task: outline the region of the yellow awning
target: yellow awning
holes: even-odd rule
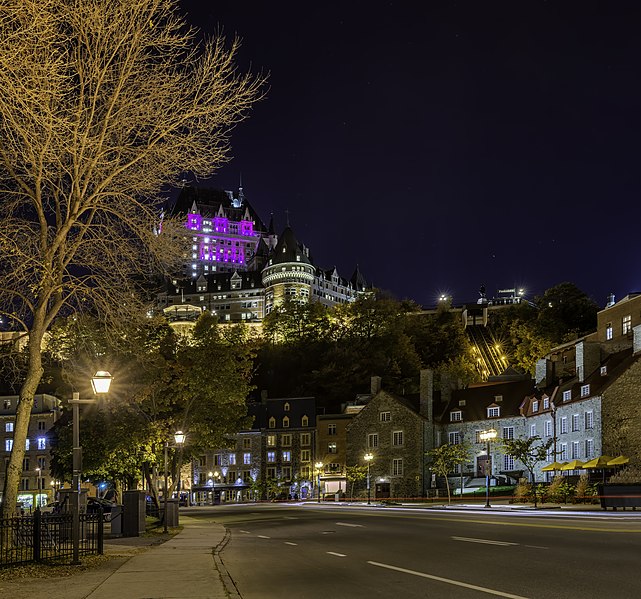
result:
[[[546,472],[553,471],[561,470],[563,468],[564,464],[565,463],[560,463],[555,461],[550,464],[542,468],[542,471]]]
[[[583,469],[584,465],[583,461],[577,460],[571,460],[573,461],[569,462],[562,466],[561,470],[564,471],[568,471],[580,469]]]
[[[607,467],[609,462],[613,459],[611,456],[600,456],[584,463],[583,468],[588,469],[594,469]]]
[[[615,466],[627,464],[630,460],[629,457],[628,457],[621,455],[613,459],[608,462],[608,466]]]

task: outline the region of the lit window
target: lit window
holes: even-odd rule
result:
[[[30,440],[27,438],[25,441],[25,449],[27,452],[30,448]],[[45,449],[43,448],[42,448],[38,446],[38,449]]]
[[[246,466],[247,465],[251,464],[251,453],[244,453],[243,456],[243,462]]]
[[[236,463],[236,455],[234,454],[229,454],[228,459],[229,457],[229,465],[235,465]]]
[[[600,367],[600,375],[602,376],[606,376],[607,374],[607,365],[605,365]]]
[[[268,451],[267,454],[267,461],[271,463],[275,462],[275,451]]]
[[[6,422],[5,425],[5,431],[8,432],[13,432],[14,430],[14,423],[12,422]]]
[[[282,458],[284,462],[291,462],[291,451],[287,450],[282,452]]]
[[[611,340],[613,337],[613,327],[611,322],[610,322],[608,323],[607,323],[605,331],[606,335],[606,340]]]
[[[337,453],[337,443],[333,442],[329,443],[328,444],[328,453],[335,454]]]
[[[13,444],[13,440],[11,439],[5,439],[5,451],[8,452],[12,450]]]
[[[622,334],[626,335],[627,334],[632,331],[631,320],[631,315],[627,315],[622,318]]]
[[[267,438],[267,445],[268,447],[272,447],[276,446],[276,435],[268,435]]]

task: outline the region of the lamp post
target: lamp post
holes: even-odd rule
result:
[[[495,429],[490,429],[485,431],[480,431],[479,436],[480,440],[486,442],[486,451],[487,455],[486,468],[486,502],[485,507],[490,509],[489,491],[490,481],[491,465],[492,463],[490,453],[490,445],[491,441],[495,439],[498,433]]]
[[[168,451],[169,443],[165,441],[164,450],[164,504],[163,527],[164,533],[168,533],[168,510],[167,512],[168,504]],[[184,443],[186,435],[181,431],[177,431],[174,435],[175,447],[181,447]]]
[[[318,498],[317,500],[319,504],[321,501],[321,491],[320,480],[321,470],[323,466],[323,462],[315,462],[315,467],[317,471],[317,476]]]
[[[41,468],[36,466],[35,470],[37,478],[36,483],[37,481],[36,507],[37,510],[41,505],[40,497],[41,475]]]
[[[73,449],[72,460],[72,466],[73,470],[71,492],[72,530],[72,565],[79,565],[80,531],[80,487],[82,463],[82,448],[80,444],[79,405],[95,403],[97,399],[80,399],[78,393],[74,392],[71,402],[72,408]],[[108,393],[113,377],[108,371],[98,371],[91,379],[92,386],[94,394],[99,396]]]
[[[367,504],[371,506],[371,493],[370,470],[370,464],[374,457],[372,453],[365,453],[364,458],[367,464]]]

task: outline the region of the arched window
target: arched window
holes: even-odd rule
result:
[[[309,425],[309,421],[308,416],[304,415],[301,420],[301,424],[303,427],[307,427]]]
[[[289,417],[285,416],[283,419],[283,428],[289,428]]]
[[[274,417],[270,417],[268,426],[269,426],[270,429],[272,429],[276,427],[276,421]]]
[[[285,412],[289,412],[290,410],[290,406],[289,402],[286,402],[284,405],[284,410]]]

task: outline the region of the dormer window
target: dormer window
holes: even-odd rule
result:
[[[489,418],[493,418],[500,417],[500,407],[498,406],[489,406],[487,409],[487,417]]]
[[[290,421],[288,417],[286,415],[283,419],[282,424],[283,428],[289,428]]]
[[[462,411],[460,410],[454,410],[450,412],[450,421],[453,422],[461,421],[462,419]]]
[[[458,405],[460,407],[464,407],[466,404],[466,400],[459,400]]]
[[[547,410],[550,406],[550,401],[548,397],[544,397],[543,400],[543,409]]]
[[[601,376],[603,376],[607,375],[607,366],[601,366],[600,368],[600,372]]]
[[[307,415],[303,415],[301,419],[301,426],[303,427],[307,427],[309,424],[309,419]]]
[[[581,386],[581,397],[585,397],[589,396],[590,392],[590,385],[588,384]]]
[[[269,428],[272,429],[276,427],[276,421],[274,417],[270,417],[268,425]]]
[[[503,396],[501,395],[496,395],[494,398],[495,403],[501,403],[503,399]]]
[[[572,398],[572,391],[570,390],[565,390],[567,391],[563,391],[563,393],[562,398],[564,402],[570,401]]]
[[[284,411],[286,412],[290,411],[290,406],[289,402],[286,402],[284,405]]]
[[[538,412],[539,407],[539,403],[538,400],[534,400],[532,403],[532,412]]]

